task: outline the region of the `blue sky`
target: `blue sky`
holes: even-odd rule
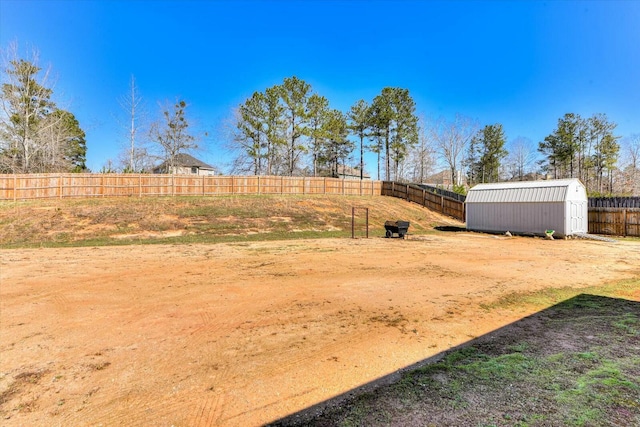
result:
[[[536,143],[553,131],[559,118],[568,111],[587,116],[603,112],[618,124],[617,134],[623,137],[640,132],[640,1],[518,1],[320,1],[90,1],[0,0],[0,46],[5,49],[12,40],[39,49],[41,65],[50,64],[57,78],[55,97],[58,103],[76,115],[87,135],[87,165],[97,172],[109,158],[115,160],[124,142],[116,116],[123,114],[117,100],[127,92],[130,76],[134,74],[151,118],[159,113],[158,102],[180,98],[190,103],[188,112],[200,130],[209,132],[207,150],[197,156],[222,168],[230,160],[218,131],[233,109],[255,91],[261,91],[294,75],[310,83],[315,92],[328,98],[332,107],[345,111],[360,98],[370,101],[386,86],[407,87],[417,103],[417,112],[427,117],[452,119],[456,112],[477,119],[481,125],[502,123],[509,141],[523,135]],[[367,170],[375,171],[372,159]]]

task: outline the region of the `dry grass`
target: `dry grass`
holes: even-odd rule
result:
[[[8,248],[42,246],[58,246],[117,245],[137,243],[191,243],[334,237],[345,237],[351,235],[351,219],[352,207],[369,207],[370,235],[384,235],[383,221],[390,219],[402,219],[411,221],[410,233],[423,234],[432,232],[434,226],[459,223],[420,207],[395,198],[376,196],[308,196],[236,196],[214,197],[181,197],[122,199],[47,200],[0,204],[0,247]],[[365,219],[363,210],[357,210],[357,232],[364,234]]]

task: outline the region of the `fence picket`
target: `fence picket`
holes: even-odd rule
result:
[[[226,176],[215,176],[201,177],[185,175],[125,174],[17,174],[15,175],[0,175],[0,201],[17,201],[30,199],[99,197],[148,196],[256,194],[321,194],[380,195],[382,185],[381,181],[365,180],[359,183],[337,178],[309,177],[304,178],[275,176],[248,176],[244,177]]]

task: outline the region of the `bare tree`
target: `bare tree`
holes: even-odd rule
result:
[[[634,134],[624,139],[623,141],[626,160],[625,164],[622,165],[625,185],[623,191],[627,192],[640,197],[640,134]]]
[[[432,139],[435,143],[437,153],[450,169],[452,186],[459,185],[459,181],[457,175],[460,168],[461,159],[466,149],[469,142],[475,133],[478,127],[477,123],[470,118],[457,113],[454,120],[449,122],[442,118],[433,123],[430,129],[430,134]]]
[[[151,124],[150,133],[151,140],[157,144],[162,153],[161,155],[164,162],[164,168],[166,173],[175,173],[176,169],[179,165],[177,163],[178,155],[188,152],[198,147],[195,136],[191,134],[189,128],[190,124],[187,120],[185,112],[187,105],[184,100],[179,100],[172,106],[168,105],[162,108],[162,119]]]
[[[147,170],[152,166],[152,159],[144,142],[141,136],[144,134],[144,122],[145,114],[143,97],[141,96],[134,76],[132,75],[126,96],[120,97],[118,101],[122,109],[126,114],[126,120],[121,122],[122,128],[125,129],[127,143],[121,155],[121,163],[125,172],[139,172]]]
[[[537,152],[533,142],[528,138],[520,136],[512,140],[509,149],[509,155],[507,159],[507,166],[510,179],[515,179],[522,181],[535,160]]]
[[[427,177],[433,174],[436,161],[436,154],[433,142],[427,129],[427,124],[424,117],[420,117],[419,122],[418,139],[418,143],[409,150],[408,161],[403,173],[403,177],[412,181],[422,183],[426,181]]]
[[[627,163],[632,168],[636,170],[640,169],[640,134],[634,134],[624,139],[625,150],[628,157]]]
[[[229,166],[231,174],[255,174],[256,170],[260,168],[257,159],[250,155],[254,146],[253,142],[245,132],[247,129],[242,125],[243,119],[239,108],[233,108],[230,115],[221,122],[219,133],[221,139],[226,141],[225,148],[230,152],[233,157]]]

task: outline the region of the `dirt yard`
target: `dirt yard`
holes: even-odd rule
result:
[[[173,245],[47,249],[0,250],[0,417],[2,425],[126,425],[187,426],[198,425],[245,426],[264,424],[322,401],[474,338],[532,313],[524,311],[487,310],[479,306],[513,292],[568,286],[579,288],[640,275],[640,245],[637,241],[613,243],[515,238],[467,233],[444,233],[408,239],[334,239],[202,245]],[[640,302],[640,289],[627,296]]]

